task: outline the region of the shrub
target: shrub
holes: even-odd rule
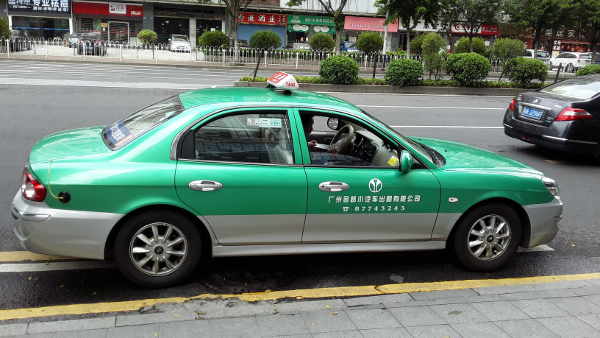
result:
[[[429,77],[431,78],[431,73],[435,74],[435,79],[440,74],[443,67],[444,58],[446,53],[444,52],[446,44],[445,40],[437,33],[429,33],[424,36],[422,45],[424,68],[430,73]]]
[[[278,48],[282,45],[281,39],[278,34],[270,30],[265,30],[263,31],[256,31],[250,38],[249,43],[250,48],[266,49],[265,50]]]
[[[198,45],[205,47],[219,47],[224,45],[228,45],[229,41],[229,37],[224,33],[220,31],[217,30],[213,31],[205,31],[198,39]]]
[[[473,37],[473,52],[482,55],[486,54],[486,49],[485,42],[483,38],[477,37]],[[455,54],[466,53],[470,53],[469,37],[462,37],[455,48]]]
[[[385,75],[385,81],[390,84],[396,86],[411,86],[418,85],[423,75],[423,65],[418,61],[410,59],[398,59],[389,63]]]
[[[499,60],[503,70],[500,78],[502,78],[502,75],[508,71],[509,65],[509,61],[518,57],[522,56],[524,51],[524,47],[523,42],[517,39],[511,39],[505,38],[497,40],[493,45],[492,50],[493,56]]]
[[[335,42],[331,35],[326,33],[321,33],[321,32],[313,35],[313,37],[309,40],[309,44],[312,50],[319,51],[333,50],[335,47]]]
[[[157,33],[151,30],[146,29],[141,31],[140,31],[137,36],[140,41],[145,44],[152,44],[157,42],[158,38],[158,37]]]
[[[330,83],[337,84],[347,84],[345,83],[353,84],[357,82],[359,67],[355,60],[345,55],[336,55],[326,58],[321,64],[319,70],[319,75]]]
[[[418,55],[422,54],[422,45],[423,43],[424,35],[419,35],[419,36],[410,41],[410,53],[413,54],[418,54]]]
[[[382,36],[377,32],[363,31],[358,37],[356,44],[356,48],[363,52],[367,54],[374,52],[382,51],[384,41]]]
[[[3,36],[6,40],[7,39],[11,36],[11,31],[10,31],[7,18],[6,18],[2,16],[0,18],[0,40]],[[1,49],[1,45],[0,47]]]
[[[459,81],[463,85],[471,85],[478,81],[485,79],[492,68],[491,64],[488,59],[476,53],[462,53],[460,54],[450,54],[445,64],[446,72],[452,76],[452,79]]]
[[[532,80],[536,79],[541,82],[545,81],[548,75],[548,68],[541,60],[526,58],[519,57],[510,61],[507,73],[507,77],[512,81],[521,84],[529,84]]]
[[[576,72],[576,76],[581,76],[585,75],[596,74],[600,73],[600,65],[596,65],[591,65],[585,66],[581,68]]]
[[[397,56],[401,58],[405,58],[407,56],[407,52],[399,49],[395,50],[397,51],[392,52],[390,51],[386,52],[386,55],[391,56]]]

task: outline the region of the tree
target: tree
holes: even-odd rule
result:
[[[384,40],[378,32],[373,32],[363,31],[358,37],[356,44],[356,48],[368,55],[375,52],[381,51],[383,47]],[[375,78],[376,66],[377,60],[377,56],[372,55],[373,63],[373,78]]]
[[[255,0],[222,0],[225,4],[225,10],[227,17],[228,36],[233,38],[235,51],[238,47],[237,30],[239,26],[239,21],[238,19],[241,13],[243,13],[250,4],[255,1]],[[212,3],[212,0],[198,0],[199,3]],[[256,0],[257,1],[265,2],[263,0]]]
[[[253,48],[268,50],[273,49],[280,47],[282,43],[281,39],[278,34],[270,30],[265,30],[263,31],[257,31],[250,36],[249,45],[252,49]]]
[[[565,0],[507,0],[506,8],[506,12],[511,18],[511,22],[522,28],[529,28],[533,30],[533,38],[534,58],[537,58],[537,52],[540,39],[546,30],[551,29],[555,29],[561,26],[565,23],[565,19],[564,14],[566,14],[565,8],[561,4]]]
[[[592,53],[593,51],[591,64],[595,64],[596,60],[597,45],[600,41],[600,0],[569,0],[563,8],[566,16],[567,14],[567,21],[574,30],[585,38],[591,45]]]
[[[314,36],[310,39],[309,44],[312,50],[319,51],[333,50],[335,47],[335,42],[333,39],[330,34],[320,32],[313,35]]]
[[[479,37],[474,37],[471,42],[467,37],[462,37],[456,45],[454,52],[456,54],[462,53],[466,53],[470,52],[470,50],[481,55],[484,55],[486,51],[485,40]]]
[[[198,39],[198,45],[205,47],[218,47],[229,44],[229,37],[224,33],[220,31],[217,30],[213,31],[205,31]]]
[[[473,53],[473,47],[472,43],[473,37],[477,34],[484,24],[493,24],[497,23],[497,19],[504,6],[503,0],[449,0],[449,5],[443,17],[449,24],[461,23],[461,27],[467,35],[469,39],[470,52]]]
[[[433,73],[436,80],[439,74],[440,74],[443,67],[444,58],[446,42],[439,34],[433,32],[425,35],[423,39],[422,47],[423,55],[424,66],[425,70],[429,71],[429,76],[430,80]]]
[[[331,0],[317,0],[322,7],[333,19],[335,25],[336,33],[335,51],[337,55],[340,50],[340,45],[341,41],[342,31],[344,27],[344,20],[343,11],[345,7],[349,0],[338,0],[334,2],[339,4],[335,9]],[[290,7],[294,6],[298,6],[308,0],[290,0],[285,4]]]
[[[523,42],[516,39],[512,39],[504,38],[495,41],[493,45],[493,53],[495,57],[499,60],[502,68],[502,72],[498,80],[499,81],[501,80],[503,75],[507,72],[507,68],[509,61],[514,59],[518,57],[522,57],[525,48]]]
[[[5,17],[0,17],[0,41],[3,36],[5,38],[3,39],[7,39],[11,36],[11,32],[9,28],[8,21]],[[1,45],[0,48],[2,47]]]
[[[137,36],[140,41],[145,44],[152,44],[157,42],[158,38],[158,37],[157,33],[151,30],[146,29],[141,31],[140,31]]]
[[[444,8],[446,2],[438,0],[377,0],[375,4],[379,9],[379,15],[387,15],[386,24],[398,20],[401,25],[406,29],[407,43],[407,55],[410,55],[410,36],[413,29],[422,21],[426,27],[431,26],[436,29],[441,10]]]

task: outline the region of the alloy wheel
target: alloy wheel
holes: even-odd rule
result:
[[[145,274],[155,276],[162,276],[170,274],[177,270],[181,266],[188,254],[188,243],[182,231],[173,225],[161,222],[146,224],[135,234],[131,240],[129,248],[130,257],[133,264],[136,268]]]
[[[480,261],[491,261],[501,256],[508,248],[512,235],[509,222],[504,218],[498,215],[485,215],[477,220],[471,227],[468,233],[467,242],[470,254],[476,259]]]

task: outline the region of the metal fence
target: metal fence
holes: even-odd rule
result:
[[[27,56],[43,58],[56,57],[77,57],[90,60],[104,58],[109,58],[123,60],[145,60],[156,63],[163,62],[205,62],[226,65],[255,64],[260,61],[260,66],[275,65],[281,65],[295,67],[319,66],[322,61],[332,55],[331,51],[293,50],[268,50],[245,48],[197,47],[185,50],[171,48],[171,44],[160,44],[140,45],[110,41],[88,41],[76,43],[72,43],[68,40],[56,39],[0,39],[0,53],[11,55]],[[384,67],[389,62],[406,56],[396,53],[374,53],[366,54],[359,52],[342,53],[354,59],[362,69],[373,69],[373,61],[377,62],[378,67]],[[492,71],[501,73],[502,69],[499,60],[489,58],[492,65]],[[412,59],[422,62],[419,55],[411,55]]]

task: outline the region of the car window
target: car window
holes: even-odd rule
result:
[[[600,82],[590,79],[583,79],[579,78],[558,83],[548,86],[540,90],[540,92],[573,98],[580,99],[588,99],[594,97],[600,93]]]
[[[294,164],[294,155],[289,118],[286,111],[272,111],[274,112],[246,113],[222,117],[212,121],[194,130],[194,149],[195,159],[200,160],[234,162],[281,164]]]
[[[188,40],[187,36],[173,36],[172,39],[172,41],[188,41]]]
[[[591,55],[587,54],[581,54],[580,57],[580,59],[591,59],[592,57]]]
[[[546,51],[538,51],[537,54],[538,57],[542,57],[544,58],[549,57],[549,53]]]
[[[532,53],[529,51],[525,51],[524,54],[524,56],[530,56],[528,57],[532,56]]]
[[[179,99],[178,95],[166,99],[137,112],[106,127],[103,132],[103,138],[106,144],[112,149],[126,144],[136,137],[150,130],[181,113],[184,110]]]
[[[568,54],[568,58],[573,59],[577,58],[577,55],[573,54]]]
[[[347,48],[351,48],[355,47],[356,44],[353,42],[345,42],[345,47]]]

